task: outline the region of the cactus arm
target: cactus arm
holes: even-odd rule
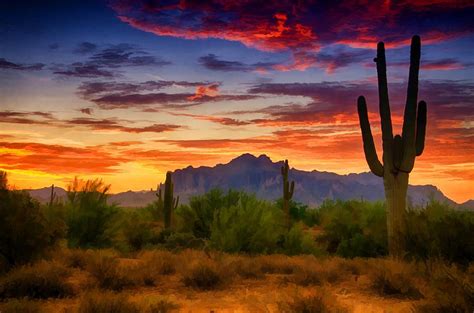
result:
[[[385,170],[390,170],[393,164],[392,159],[392,155],[393,135],[392,128],[391,115],[389,103],[388,90],[387,78],[386,69],[386,63],[384,43],[380,41],[377,46],[377,56],[375,60],[377,69],[378,82],[379,100],[379,106],[381,121],[382,136],[383,146],[383,161],[385,165],[391,167]]]
[[[179,204],[179,196],[177,196],[175,200],[174,210],[175,209],[176,210]]]
[[[425,137],[426,130],[427,116],[427,106],[425,101],[420,101],[418,105],[417,123],[416,134],[416,156],[420,156],[422,153],[424,149]]]
[[[403,156],[403,141],[401,136],[400,135],[396,135],[394,138],[393,153],[394,166],[396,171],[400,170],[400,168]]]
[[[420,64],[421,44],[419,36],[414,36],[411,43],[410,60],[410,66],[408,83],[406,104],[405,108],[402,134],[404,149],[403,147],[404,152],[401,168],[404,172],[409,172],[413,169],[416,153],[415,143],[416,145],[415,133],[417,104],[418,84],[419,68]]]
[[[382,177],[384,171],[383,166],[379,160],[377,154],[374,143],[368,118],[367,107],[365,99],[362,95],[358,99],[358,112],[360,124],[363,140],[364,151],[367,162],[371,171],[377,176]]]

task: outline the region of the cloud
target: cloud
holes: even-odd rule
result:
[[[29,64],[15,63],[7,60],[3,58],[0,58],[0,70],[5,69],[13,70],[28,71],[42,70],[44,68],[45,64],[41,63]]]
[[[194,118],[198,120],[201,120],[208,121],[216,123],[227,126],[240,126],[252,124],[252,122],[239,120],[232,118],[224,117],[220,117],[212,115],[203,115],[184,113],[169,113],[176,116],[182,116]]]
[[[59,75],[68,77],[91,78],[111,78],[115,76],[114,72],[105,69],[97,65],[77,62],[79,63],[74,63],[64,69],[55,71],[52,73]]]
[[[93,43],[89,42],[80,42],[74,50],[75,53],[82,54],[86,54],[94,52],[97,48],[97,45]]]
[[[56,173],[67,174],[74,173],[97,174],[118,172],[115,167],[128,159],[115,156],[97,147],[74,147],[59,145],[52,145],[29,142],[0,142],[0,166],[8,170],[31,170],[42,171],[48,173]]]
[[[136,46],[124,43],[115,45],[111,45],[98,51],[97,45],[87,42],[82,42],[74,51],[79,54],[89,55],[86,61],[82,62],[77,62],[64,66],[57,66],[53,67],[53,73],[59,75],[67,77],[92,78],[110,78],[118,76],[117,69],[128,67],[147,66],[155,66],[159,67],[171,64],[171,62],[159,58],[139,49]]]
[[[5,111],[0,111],[0,123],[22,124],[33,125],[41,125],[62,128],[69,128],[73,126],[85,127],[94,130],[103,130],[116,131],[128,133],[144,133],[148,132],[159,133],[174,131],[185,127],[179,125],[169,124],[155,124],[143,126],[127,126],[123,124],[133,124],[133,122],[126,120],[121,120],[114,118],[101,119],[78,117],[80,118],[64,119],[59,119],[54,117],[51,113],[41,112],[27,112]]]
[[[248,72],[252,71],[261,72],[265,72],[270,70],[274,70],[277,63],[271,62],[259,62],[250,64],[246,64],[238,61],[230,61],[219,59],[216,55],[212,54],[208,54],[208,55],[200,57],[198,61],[201,65],[210,70],[216,71],[231,72]]]
[[[135,107],[139,107],[146,111],[150,111],[149,105],[157,105],[161,107],[183,107],[193,106],[208,102],[225,101],[241,101],[255,99],[261,97],[257,95],[243,94],[239,95],[233,94],[219,94],[218,89],[221,83],[213,82],[162,81],[164,80],[133,83],[127,82],[84,82],[78,88],[78,93],[81,97],[94,103],[103,109],[111,109]],[[181,92],[176,92],[176,88],[188,90]]]
[[[460,61],[453,58],[444,58],[437,60],[422,60],[421,65],[422,70],[443,70],[441,71],[448,70],[458,70],[473,66],[469,63],[464,63]],[[397,66],[406,68],[410,67],[408,62],[392,62],[389,66]],[[373,64],[370,65],[373,66]]]
[[[83,108],[79,110],[81,113],[89,115],[92,115],[93,111],[93,109],[91,108]]]
[[[272,1],[264,3],[257,0],[231,2],[218,0],[194,1],[168,1],[164,3],[145,1],[115,0],[110,3],[119,19],[135,28],[161,36],[170,36],[187,39],[201,39],[214,38],[240,42],[248,47],[266,51],[277,52],[288,51],[293,57],[286,63],[275,68],[279,70],[303,70],[309,67],[318,66],[317,52],[325,45],[339,44],[351,47],[373,47],[378,40],[386,41],[388,47],[397,47],[409,44],[410,37],[414,34],[420,34],[426,44],[443,41],[469,34],[473,26],[474,5],[470,2],[426,1],[377,1],[369,3],[352,0],[341,1],[329,4],[323,1]],[[245,64],[210,62],[215,60],[207,58],[206,62],[215,68],[246,69]]]

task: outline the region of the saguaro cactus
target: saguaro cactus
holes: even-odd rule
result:
[[[49,207],[52,207],[56,198],[55,187],[53,183],[51,186],[50,200],[49,203]]]
[[[383,42],[378,43],[377,50],[377,56],[374,60],[377,66],[379,98],[379,106],[381,122],[383,149],[383,166],[378,158],[373,139],[368,118],[366,100],[362,95],[358,99],[358,111],[365,155],[369,167],[374,174],[383,178],[387,209],[387,221],[389,254],[396,257],[402,256],[404,249],[403,239],[404,229],[404,215],[406,211],[406,202],[409,174],[414,167],[415,157],[421,155],[423,151],[425,138],[427,109],[425,101],[420,101],[417,106],[418,82],[421,43],[419,36],[414,36],[411,43],[410,64],[406,104],[405,108],[402,135],[393,135],[387,83],[385,51]]]
[[[179,200],[179,196],[174,199],[174,185],[172,181],[171,172],[167,172],[164,187],[165,185],[164,196],[163,206],[164,218],[164,223],[165,229],[169,229],[171,226],[171,222],[172,210],[175,210],[178,206]],[[161,187],[157,195],[159,199],[159,202],[161,202]]]
[[[294,181],[289,182],[288,179],[289,169],[288,160],[285,160],[284,164],[281,168],[281,172],[283,179],[283,210],[285,214],[286,222],[286,226],[289,230],[291,227],[291,220],[289,203],[293,196],[294,190]]]

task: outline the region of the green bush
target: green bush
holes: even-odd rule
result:
[[[283,219],[281,211],[273,205],[265,201],[257,200],[255,196],[251,196],[244,193],[240,193],[238,201],[230,206],[224,207],[220,210],[216,212],[211,227],[211,246],[219,250],[229,252],[262,253],[271,252],[277,250],[277,243],[282,230],[279,226]]]
[[[37,298],[60,298],[68,296],[72,294],[72,287],[64,280],[70,272],[59,263],[53,262],[42,261],[32,265],[27,265],[16,268],[6,274],[0,281],[0,298],[20,298],[24,297]]]
[[[351,258],[356,257],[375,257],[387,254],[387,239],[386,216],[385,210],[382,203],[373,203],[358,201],[325,201],[319,209],[321,218],[321,224],[325,233],[318,239],[325,244],[328,252]]]
[[[318,254],[320,253],[315,244],[315,242],[311,235],[307,233],[305,233],[301,224],[295,224],[285,236],[283,243],[283,252],[288,255],[311,254]]]
[[[123,222],[121,226],[123,236],[126,244],[130,250],[135,251],[141,250],[142,248],[151,243],[152,237],[153,237],[152,228],[149,222],[142,219],[142,216],[135,212],[125,214]]]
[[[90,180],[85,182],[75,179],[73,183],[68,187],[67,198],[68,198],[67,207],[68,243],[70,247],[79,247],[83,248],[96,247],[106,247],[111,245],[113,234],[110,233],[113,220],[117,213],[117,208],[113,205],[107,205],[107,193],[110,187],[103,184],[102,180]]]
[[[31,198],[28,193],[20,191],[11,191],[4,188],[0,188],[0,229],[1,233],[0,240],[0,266],[2,263],[8,268],[12,266],[29,262],[42,255],[48,247],[54,243],[54,229],[49,229],[48,224],[41,210],[38,202]],[[1,173],[3,182],[6,186],[6,175]]]
[[[176,214],[179,220],[179,225],[178,227],[181,232],[192,233],[197,238],[210,238],[211,234],[211,226],[216,212],[220,211],[222,208],[236,205],[240,197],[240,193],[235,191],[229,190],[227,194],[224,194],[220,189],[213,189],[203,195],[191,197],[189,204],[181,206],[177,209]]]
[[[474,237],[472,234],[474,227],[474,212],[468,211],[458,211],[453,209],[447,205],[433,200],[428,203],[425,208],[415,208],[407,212],[406,219],[407,226],[405,236],[405,244],[407,252],[407,256],[416,259],[427,259],[431,257],[440,258],[450,262],[454,262],[466,265],[474,260]]]

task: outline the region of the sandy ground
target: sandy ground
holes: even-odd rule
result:
[[[253,313],[266,312],[278,312],[278,303],[290,299],[296,295],[307,295],[324,290],[334,296],[338,303],[347,308],[350,312],[363,313],[371,313],[380,312],[395,313],[410,312],[411,306],[416,302],[407,299],[385,298],[377,296],[370,291],[368,278],[363,276],[358,277],[354,276],[348,278],[348,280],[335,285],[319,287],[303,287],[290,283],[284,282],[283,275],[275,274],[267,274],[264,279],[248,279],[235,281],[215,291],[202,291],[184,287],[178,275],[163,276],[156,287],[144,287],[129,289],[123,291],[133,301],[141,302],[156,299],[166,299],[179,305],[178,312],[201,313],[238,313],[249,312]],[[70,299],[48,300],[43,303],[47,312],[73,312],[77,306],[79,298]],[[84,272],[78,271],[71,276],[70,281],[79,292],[87,282],[87,278]]]

